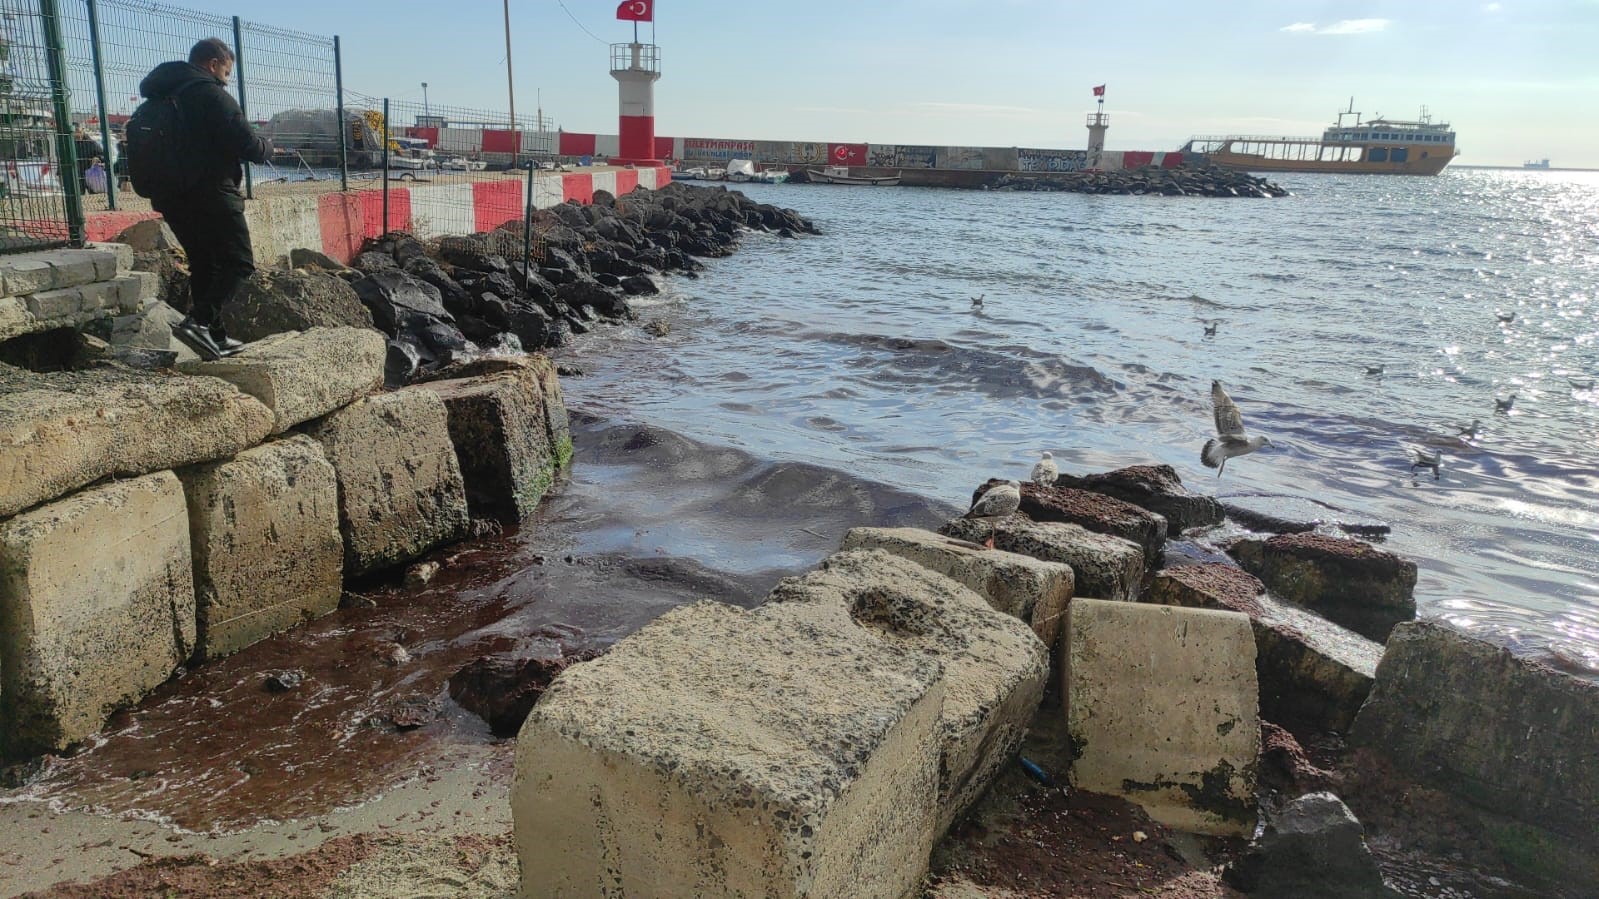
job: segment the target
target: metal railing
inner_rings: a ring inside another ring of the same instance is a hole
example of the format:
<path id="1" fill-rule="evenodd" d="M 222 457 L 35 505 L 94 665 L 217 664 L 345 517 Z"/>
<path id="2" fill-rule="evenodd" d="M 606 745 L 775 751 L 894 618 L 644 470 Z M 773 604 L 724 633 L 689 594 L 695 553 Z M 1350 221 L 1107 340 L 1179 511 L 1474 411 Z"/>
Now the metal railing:
<path id="1" fill-rule="evenodd" d="M 645 71 L 655 73 L 660 73 L 659 47 L 653 44 L 631 43 L 610 44 L 612 71 Z"/>
<path id="2" fill-rule="evenodd" d="M 44 8 L 48 3 L 0 0 L 0 252 L 15 252 L 52 247 L 82 239 L 81 208 L 72 216 L 68 207 L 73 197 L 62 185 L 76 186 L 78 177 L 71 130 L 62 135 L 56 124 L 67 104 L 65 86 L 51 73 L 60 71 L 60 36 Z"/>

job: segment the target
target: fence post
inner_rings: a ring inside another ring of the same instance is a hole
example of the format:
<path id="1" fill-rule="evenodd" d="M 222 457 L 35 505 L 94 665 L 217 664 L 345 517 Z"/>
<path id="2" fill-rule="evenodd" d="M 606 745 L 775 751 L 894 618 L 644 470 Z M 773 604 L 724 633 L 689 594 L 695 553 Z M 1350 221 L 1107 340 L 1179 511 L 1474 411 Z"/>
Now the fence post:
<path id="1" fill-rule="evenodd" d="M 347 147 L 349 127 L 346 117 L 342 85 L 342 61 L 340 39 L 336 34 L 333 41 L 337 100 L 336 98 L 339 140 L 338 147 L 338 154 L 341 185 L 341 191 L 348 191 L 348 162 Z"/>
<path id="2" fill-rule="evenodd" d="M 531 255 L 536 166 L 530 164 L 528 170 L 524 219 L 522 256 L 524 276 L 524 284 L 523 289 L 525 294 L 531 284 Z"/>
<path id="3" fill-rule="evenodd" d="M 241 19 L 237 16 L 232 16 L 234 40 L 235 66 L 234 74 L 236 81 L 240 108 L 248 123 L 245 75 L 245 55 L 242 40 Z M 246 161 L 243 165 L 245 181 L 245 195 L 247 199 L 253 199 L 253 177 L 250 163 Z"/>
<path id="4" fill-rule="evenodd" d="M 114 212 L 118 207 L 118 183 L 113 156 L 113 149 L 106 97 L 96 0 L 86 0 L 91 56 L 95 80 L 97 105 L 105 164 L 108 208 Z"/>
<path id="5" fill-rule="evenodd" d="M 389 123 L 390 103 L 388 98 L 383 98 L 382 160 L 382 226 L 378 234 L 387 233 L 388 229 L 390 202 L 390 152 L 389 148 L 390 140 L 390 127 Z"/>
<path id="6" fill-rule="evenodd" d="M 66 57 L 59 9 L 56 0 L 40 0 L 46 46 L 46 58 L 51 87 L 56 144 L 57 174 L 63 192 L 69 242 L 81 246 L 86 238 L 86 232 L 70 107 Z"/>

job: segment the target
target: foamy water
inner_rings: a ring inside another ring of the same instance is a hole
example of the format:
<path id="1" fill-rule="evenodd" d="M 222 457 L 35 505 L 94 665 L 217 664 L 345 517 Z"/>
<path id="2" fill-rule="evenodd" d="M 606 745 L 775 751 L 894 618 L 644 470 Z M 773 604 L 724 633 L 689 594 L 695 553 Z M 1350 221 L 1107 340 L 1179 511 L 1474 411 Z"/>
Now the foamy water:
<path id="1" fill-rule="evenodd" d="M 1313 500 L 1394 525 L 1389 547 L 1419 562 L 1421 611 L 1570 662 L 1599 665 L 1599 390 L 1572 387 L 1599 372 L 1599 175 L 1454 170 L 1438 178 L 1303 176 L 1282 179 L 1295 195 L 1271 202 L 752 184 L 745 192 L 813 216 L 826 235 L 797 241 L 750 235 L 744 252 L 714 263 L 699 281 L 675 280 L 666 298 L 643 314 L 672 319 L 673 334 L 655 341 L 631 331 L 587 336 L 569 353 L 591 373 L 566 385 L 573 405 L 639 419 L 766 457 L 819 463 L 956 504 L 989 475 L 1024 476 L 1039 451 L 1049 448 L 1072 473 L 1150 461 L 1172 463 L 1190 486 L 1226 497 L 1273 493 Z M 1210 426 L 1208 387 L 1213 377 L 1228 385 L 1252 431 L 1270 435 L 1278 448 L 1234 461 L 1220 481 L 1197 460 Z M 1411 445 L 1443 452 L 1442 480 L 1410 473 Z M 1494 397 L 1518 395 L 1511 415 L 1494 414 Z M 1475 418 L 1483 423 L 1473 442 L 1453 436 Z M 1201 320 L 1220 320 L 1217 337 L 1203 337 Z M 973 314 L 969 297 L 986 294 L 985 311 Z"/>

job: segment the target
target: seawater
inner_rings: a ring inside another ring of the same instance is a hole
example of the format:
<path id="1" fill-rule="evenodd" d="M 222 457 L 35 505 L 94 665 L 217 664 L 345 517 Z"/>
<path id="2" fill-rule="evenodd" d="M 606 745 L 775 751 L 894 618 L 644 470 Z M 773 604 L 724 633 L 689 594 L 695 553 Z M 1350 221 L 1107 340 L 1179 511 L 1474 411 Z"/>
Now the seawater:
<path id="1" fill-rule="evenodd" d="M 774 458 L 822 464 L 963 507 L 973 487 L 989 476 L 1024 477 L 1041 450 L 1052 450 L 1065 471 L 1080 473 L 1138 463 L 1170 463 L 1190 487 L 1226 498 L 1281 494 L 1394 526 L 1387 547 L 1418 562 L 1420 610 L 1528 651 L 1599 670 L 1599 394 L 1570 384 L 1599 376 L 1599 174 L 1454 170 L 1435 178 L 1291 176 L 1278 179 L 1293 195 L 1271 201 L 782 185 L 741 185 L 753 199 L 792 207 L 813 218 L 825 234 L 796 240 L 747 234 L 742 252 L 712 264 L 698 280 L 674 279 L 645 315 L 674 323 L 668 337 L 654 341 L 631 329 L 587 335 L 566 353 L 589 371 L 567 384 L 569 402 Z M 1221 479 L 1198 463 L 1199 448 L 1211 433 L 1210 380 L 1228 386 L 1251 433 L 1269 434 L 1277 448 L 1232 461 Z M 1441 480 L 1408 467 L 1415 446 L 1443 452 Z M 1494 398 L 1517 394 L 1511 414 L 1495 414 Z M 1483 423 L 1474 441 L 1454 436 L 1476 418 Z M 1204 337 L 1202 321 L 1220 321 L 1217 336 Z"/>

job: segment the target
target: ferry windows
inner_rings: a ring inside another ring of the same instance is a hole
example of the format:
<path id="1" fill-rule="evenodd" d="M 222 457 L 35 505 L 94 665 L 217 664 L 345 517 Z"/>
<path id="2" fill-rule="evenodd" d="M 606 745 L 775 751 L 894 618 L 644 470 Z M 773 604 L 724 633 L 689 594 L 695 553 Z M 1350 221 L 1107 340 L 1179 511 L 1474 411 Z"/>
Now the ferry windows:
<path id="1" fill-rule="evenodd" d="M 1389 158 L 1389 150 L 1386 148 L 1371 148 L 1367 154 L 1367 160 L 1371 162 L 1386 162 Z"/>
<path id="2" fill-rule="evenodd" d="M 1396 163 L 1403 163 L 1408 161 L 1408 148 L 1394 148 L 1390 154 L 1390 161 Z"/>

